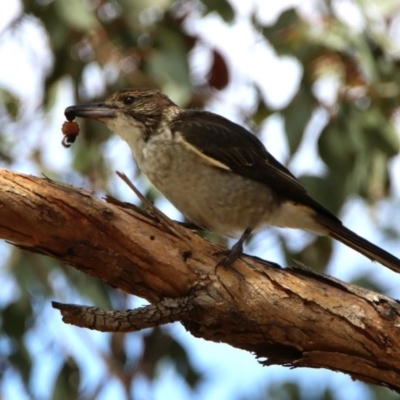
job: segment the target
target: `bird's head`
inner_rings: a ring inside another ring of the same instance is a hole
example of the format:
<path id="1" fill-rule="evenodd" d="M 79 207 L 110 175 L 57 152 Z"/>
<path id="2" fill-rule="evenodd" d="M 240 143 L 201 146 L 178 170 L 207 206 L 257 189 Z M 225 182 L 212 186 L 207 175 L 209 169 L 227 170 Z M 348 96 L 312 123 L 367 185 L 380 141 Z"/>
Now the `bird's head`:
<path id="1" fill-rule="evenodd" d="M 66 108 L 65 113 L 66 118 L 71 121 L 76 117 L 88 118 L 98 120 L 104 123 L 111 129 L 128 141 L 127 135 L 131 135 L 136 134 L 148 137 L 156 131 L 162 120 L 167 121 L 179 112 L 179 108 L 166 96 L 157 90 L 147 89 L 127 89 L 113 94 L 108 97 L 105 102 L 98 103 L 84 104 L 71 106 Z"/>

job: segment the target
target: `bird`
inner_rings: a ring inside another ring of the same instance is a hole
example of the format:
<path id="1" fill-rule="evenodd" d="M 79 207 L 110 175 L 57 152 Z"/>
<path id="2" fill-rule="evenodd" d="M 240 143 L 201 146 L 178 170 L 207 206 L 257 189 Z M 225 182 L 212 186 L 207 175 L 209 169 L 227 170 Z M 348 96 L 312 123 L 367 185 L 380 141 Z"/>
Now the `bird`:
<path id="1" fill-rule="evenodd" d="M 200 228 L 223 237 L 239 237 L 238 241 L 228 250 L 216 252 L 222 256 L 216 265 L 231 266 L 242 254 L 245 241 L 252 232 L 270 226 L 300 229 L 322 236 L 328 236 L 339 241 L 370 259 L 377 262 L 400 274 L 400 259 L 365 239 L 343 225 L 340 219 L 311 197 L 293 174 L 270 154 L 261 141 L 247 129 L 219 115 L 207 111 L 182 109 L 159 90 L 135 88 L 120 91 L 110 95 L 104 102 L 74 105 L 65 108 L 65 116 L 70 122 L 77 117 L 93 119 L 102 122 L 126 141 L 139 168 L 159 191 L 190 221 Z"/>

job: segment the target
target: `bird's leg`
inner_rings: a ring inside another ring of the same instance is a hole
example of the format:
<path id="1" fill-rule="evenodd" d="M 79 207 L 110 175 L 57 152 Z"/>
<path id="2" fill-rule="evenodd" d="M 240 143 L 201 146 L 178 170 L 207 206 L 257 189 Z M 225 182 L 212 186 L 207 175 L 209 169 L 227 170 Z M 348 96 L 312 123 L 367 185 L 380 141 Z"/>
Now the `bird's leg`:
<path id="1" fill-rule="evenodd" d="M 218 262 L 216 266 L 217 267 L 221 265 L 227 267 L 231 266 L 231 265 L 243 252 L 243 245 L 246 240 L 250 235 L 252 231 L 252 228 L 247 228 L 243 233 L 239 239 L 230 249 L 222 250 L 215 252 L 214 255 L 223 255 L 226 257 L 221 258 Z"/>

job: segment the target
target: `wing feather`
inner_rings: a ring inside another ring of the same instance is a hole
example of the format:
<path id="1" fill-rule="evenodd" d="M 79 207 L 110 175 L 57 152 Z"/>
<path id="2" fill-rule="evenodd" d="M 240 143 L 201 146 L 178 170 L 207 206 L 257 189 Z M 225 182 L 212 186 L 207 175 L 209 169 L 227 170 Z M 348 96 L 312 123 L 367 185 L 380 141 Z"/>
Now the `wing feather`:
<path id="1" fill-rule="evenodd" d="M 333 218 L 338 221 L 336 217 L 308 195 L 305 189 L 291 172 L 273 157 L 257 137 L 241 126 L 221 116 L 209 112 L 199 111 L 187 111 L 175 119 L 171 124 L 172 132 L 179 135 L 180 140 L 184 142 L 186 147 L 207 161 L 210 165 L 227 170 L 264 184 L 271 188 L 276 194 L 277 198 L 309 206 L 326 217 Z"/>

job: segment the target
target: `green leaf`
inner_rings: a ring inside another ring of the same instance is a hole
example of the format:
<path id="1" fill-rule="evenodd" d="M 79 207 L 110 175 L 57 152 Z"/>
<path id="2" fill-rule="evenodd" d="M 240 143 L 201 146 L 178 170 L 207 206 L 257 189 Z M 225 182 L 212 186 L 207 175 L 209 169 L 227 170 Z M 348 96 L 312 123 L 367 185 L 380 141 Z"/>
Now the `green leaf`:
<path id="1" fill-rule="evenodd" d="M 257 125 L 259 125 L 264 122 L 264 120 L 271 116 L 276 111 L 274 111 L 267 106 L 264 101 L 260 98 L 258 102 L 257 108 L 251 116 L 252 121 Z"/>
<path id="2" fill-rule="evenodd" d="M 15 302 L 11 303 L 3 310 L 2 315 L 2 331 L 11 337 L 17 338 L 21 338 L 24 334 L 27 328 L 27 323 L 32 313 L 32 310 L 30 304 L 27 300 L 26 296 L 24 296 L 24 299 L 22 298 Z"/>
<path id="3" fill-rule="evenodd" d="M 265 27 L 263 31 L 264 36 L 268 39 L 269 34 L 271 34 L 277 31 L 288 28 L 290 26 L 297 24 L 300 20 L 297 12 L 295 8 L 289 8 L 280 14 L 280 15 L 276 22 L 270 27 Z"/>
<path id="4" fill-rule="evenodd" d="M 311 43 L 317 44 L 323 48 L 331 50 L 340 53 L 344 52 L 350 48 L 352 41 L 347 37 L 349 33 L 355 35 L 354 31 L 344 24 L 339 21 L 332 19 L 327 24 L 323 30 L 319 27 L 311 27 L 308 31 L 308 37 Z"/>
<path id="5" fill-rule="evenodd" d="M 95 29 L 98 24 L 98 21 L 95 14 L 90 10 L 87 2 L 80 0 L 58 0 L 54 2 L 55 10 L 58 16 L 59 20 L 64 21 L 70 26 L 74 27 L 79 30 L 83 30 L 88 31 L 91 29 Z"/>
<path id="6" fill-rule="evenodd" d="M 335 170 L 344 170 L 348 171 L 352 169 L 355 163 L 356 155 L 356 149 L 353 141 L 350 135 L 355 133 L 348 130 L 348 125 L 346 120 L 338 116 L 334 121 L 325 126 L 320 135 L 318 142 L 318 147 L 320 156 L 330 169 Z"/>
<path id="7" fill-rule="evenodd" d="M 152 380 L 155 378 L 158 367 L 162 361 L 170 363 L 175 366 L 176 370 L 185 380 L 190 387 L 194 389 L 202 381 L 202 374 L 192 364 L 184 347 L 170 335 L 166 333 L 161 328 L 156 328 L 151 331 L 144 339 L 145 350 L 142 357 L 142 367 L 148 378 Z"/>
<path id="8" fill-rule="evenodd" d="M 388 388 L 375 385 L 370 385 L 369 388 L 370 388 L 371 396 L 371 400 L 398 400 L 399 396 L 398 393 L 393 392 L 392 390 Z"/>
<path id="9" fill-rule="evenodd" d="M 18 117 L 20 106 L 20 100 L 9 91 L 3 88 L 0 88 L 0 105 L 3 105 L 6 109 L 8 114 L 12 119 L 16 119 L 17 115 Z"/>
<path id="10" fill-rule="evenodd" d="M 310 267 L 319 271 L 323 271 L 326 267 L 332 255 L 333 248 L 333 244 L 331 238 L 325 237 L 317 236 L 313 242 L 309 244 L 303 249 L 299 252 L 292 254 L 291 259 L 299 261 L 305 265 L 310 266 Z"/>
<path id="11" fill-rule="evenodd" d="M 80 381 L 80 371 L 75 361 L 72 357 L 68 357 L 66 360 L 59 373 L 53 390 L 52 399 L 57 400 L 66 400 L 75 399 L 79 398 L 78 394 Z"/>
<path id="12" fill-rule="evenodd" d="M 363 128 L 365 140 L 373 149 L 377 148 L 390 157 L 397 155 L 399 152 L 400 148 L 398 135 L 393 123 L 383 116 L 381 112 L 377 109 L 371 109 L 362 114 L 364 115 L 363 123 Z"/>
<path id="13" fill-rule="evenodd" d="M 282 111 L 289 147 L 291 154 L 295 153 L 302 140 L 305 129 L 312 115 L 314 102 L 313 97 L 309 89 L 303 86 L 297 93 L 287 107 Z"/>
<path id="14" fill-rule="evenodd" d="M 361 275 L 354 279 L 349 283 L 378 293 L 385 293 L 384 286 L 383 286 L 377 282 L 375 282 L 372 280 L 370 275 Z"/>
<path id="15" fill-rule="evenodd" d="M 147 72 L 155 76 L 160 83 L 167 82 L 173 82 L 181 87 L 188 88 L 190 84 L 190 77 L 186 46 L 183 40 L 183 37 L 176 32 L 162 28 L 161 27 L 157 32 L 157 39 L 155 47 L 147 61 Z"/>
<path id="16" fill-rule="evenodd" d="M 186 351 L 178 341 L 174 340 L 170 344 L 168 351 L 168 357 L 171 362 L 175 365 L 177 371 L 192 389 L 195 389 L 201 380 L 203 375 L 191 364 L 190 360 Z"/>
<path id="17" fill-rule="evenodd" d="M 225 22 L 229 22 L 233 20 L 234 16 L 234 11 L 232 7 L 228 1 L 224 0 L 217 0 L 219 1 L 211 0 L 202 0 L 202 3 L 206 6 L 207 10 L 207 13 L 212 12 L 216 12 L 222 17 Z"/>
<path id="18" fill-rule="evenodd" d="M 274 25 L 261 28 L 261 32 L 266 39 L 274 48 L 279 55 L 293 55 L 293 49 L 298 45 L 302 46 L 304 43 L 298 43 L 303 41 L 304 37 L 301 27 L 300 20 L 296 10 L 294 8 L 290 8 L 282 13 Z"/>
<path id="19" fill-rule="evenodd" d="M 29 383 L 31 374 L 32 366 L 32 359 L 22 340 L 16 342 L 17 346 L 17 350 L 9 356 L 9 361 L 15 368 L 15 369 L 19 371 L 22 377 L 22 378 L 27 390 Z"/>
<path id="20" fill-rule="evenodd" d="M 299 178 L 300 183 L 306 188 L 311 197 L 312 197 L 334 214 L 338 214 L 348 193 L 345 183 L 347 178 L 341 172 L 337 173 L 334 171 L 323 177 L 312 176 L 304 175 Z"/>

